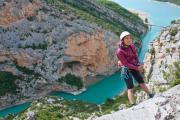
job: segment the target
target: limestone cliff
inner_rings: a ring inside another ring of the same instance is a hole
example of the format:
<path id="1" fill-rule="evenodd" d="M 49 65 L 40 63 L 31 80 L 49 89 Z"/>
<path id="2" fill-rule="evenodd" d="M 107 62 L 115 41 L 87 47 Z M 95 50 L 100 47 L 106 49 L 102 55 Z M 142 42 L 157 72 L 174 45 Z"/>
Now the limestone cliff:
<path id="1" fill-rule="evenodd" d="M 39 0 L 35 0 L 31 2 L 28 0 L 8 0 L 3 2 L 1 2 L 0 5 L 0 25 L 9 25 L 22 19 L 27 18 L 25 17 L 36 15 L 36 11 L 40 6 Z"/>
<path id="2" fill-rule="evenodd" d="M 145 70 L 145 76 L 147 80 L 149 85 L 153 87 L 150 87 L 156 91 L 158 91 L 163 88 L 167 88 L 168 87 L 170 82 L 180 77 L 179 75 L 180 57 L 180 26 L 178 20 L 176 23 L 171 25 L 163 30 L 162 31 L 159 36 L 151 45 L 148 53 L 146 54 L 144 62 L 145 62 L 145 66 L 144 64 Z"/>
<path id="3" fill-rule="evenodd" d="M 15 79 L 15 82 L 11 83 L 12 85 L 17 87 L 15 90 L 10 87 L 8 88 L 2 85 L 0 89 L 0 107 L 13 104 L 23 100 L 30 100 L 39 96 L 47 94 L 52 91 L 52 85 L 56 80 L 61 87 L 60 90 L 66 90 L 63 88 L 68 88 L 68 91 L 77 91 L 76 80 L 73 87 L 68 84 L 67 80 L 61 81 L 63 77 L 69 73 L 76 76 L 75 78 L 81 78 L 77 80 L 82 80 L 83 84 L 83 88 L 97 80 L 96 76 L 100 75 L 103 76 L 112 74 L 116 70 L 117 62 L 116 56 L 114 54 L 117 42 L 119 38 L 116 34 L 130 27 L 133 37 L 137 39 L 138 35 L 146 34 L 147 26 L 143 24 L 142 20 L 133 14 L 128 12 L 127 14 L 132 15 L 136 21 L 136 22 L 126 16 L 120 15 L 118 11 L 108 8 L 93 0 L 93 1 L 88 0 L 84 1 L 79 0 L 75 1 L 47 0 L 2 0 L 0 3 L 0 70 L 1 68 L 0 74 L 3 76 L 0 81 L 6 83 L 9 81 L 5 79 Z M 137 41 L 139 46 L 140 41 Z M 1 71 L 6 71 L 6 73 Z"/>

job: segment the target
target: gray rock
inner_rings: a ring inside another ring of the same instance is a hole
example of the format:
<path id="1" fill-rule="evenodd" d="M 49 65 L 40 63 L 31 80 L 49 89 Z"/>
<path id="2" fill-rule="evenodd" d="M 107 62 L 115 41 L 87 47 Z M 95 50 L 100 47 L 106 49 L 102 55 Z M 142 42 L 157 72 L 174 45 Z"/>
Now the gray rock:
<path id="1" fill-rule="evenodd" d="M 101 117 L 96 119 L 97 120 L 121 120 L 119 119 L 126 120 L 170 120 L 170 119 L 174 120 L 178 120 L 179 118 L 180 110 L 179 112 L 180 98 L 180 85 L 175 86 L 177 87 L 172 88 L 166 92 L 162 94 L 157 95 L 153 98 L 145 101 L 131 108 L 123 110 L 107 115 L 105 115 Z"/>

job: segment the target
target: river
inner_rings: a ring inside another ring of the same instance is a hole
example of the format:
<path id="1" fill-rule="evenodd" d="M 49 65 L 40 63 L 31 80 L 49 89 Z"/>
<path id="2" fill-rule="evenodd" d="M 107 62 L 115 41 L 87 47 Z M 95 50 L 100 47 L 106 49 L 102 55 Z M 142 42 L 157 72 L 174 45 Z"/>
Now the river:
<path id="1" fill-rule="evenodd" d="M 108 98 L 112 98 L 122 93 L 126 88 L 124 81 L 120 79 L 120 77 L 118 73 L 116 73 L 112 75 L 107 77 L 95 84 L 88 86 L 86 91 L 78 95 L 73 95 L 66 93 L 62 92 L 58 92 L 51 94 L 56 96 L 63 97 L 66 99 L 76 99 L 92 103 L 100 104 L 104 102 Z M 113 1 L 128 9 L 134 9 L 142 11 L 147 13 L 148 14 L 148 18 L 150 21 L 150 23 L 161 26 L 166 26 L 170 25 L 171 21 L 175 19 L 180 18 L 180 7 L 168 3 L 158 2 L 150 0 L 111 0 Z M 147 53 L 149 43 L 152 42 L 159 33 L 163 28 L 161 27 L 152 27 L 148 32 L 142 39 L 142 46 L 141 50 L 139 54 L 139 58 L 141 62 L 143 61 L 146 51 Z M 0 111 L 0 117 L 2 117 L 8 114 L 9 113 L 13 113 L 15 114 L 27 108 L 30 104 L 31 103 L 26 103 L 24 104 L 23 104 L 6 109 Z"/>

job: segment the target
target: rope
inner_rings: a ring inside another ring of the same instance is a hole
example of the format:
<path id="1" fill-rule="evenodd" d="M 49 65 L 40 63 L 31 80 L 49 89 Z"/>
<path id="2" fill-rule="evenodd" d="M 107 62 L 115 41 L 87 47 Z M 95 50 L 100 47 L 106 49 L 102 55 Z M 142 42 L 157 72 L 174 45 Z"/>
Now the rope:
<path id="1" fill-rule="evenodd" d="M 153 26 L 157 27 L 166 28 L 165 26 L 155 25 L 156 24 L 145 23 L 146 25 Z"/>

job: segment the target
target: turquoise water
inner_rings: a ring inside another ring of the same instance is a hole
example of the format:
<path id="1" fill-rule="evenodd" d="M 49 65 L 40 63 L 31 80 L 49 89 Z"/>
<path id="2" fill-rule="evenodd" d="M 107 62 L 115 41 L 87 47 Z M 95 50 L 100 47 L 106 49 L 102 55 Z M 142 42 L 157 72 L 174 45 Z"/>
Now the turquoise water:
<path id="1" fill-rule="evenodd" d="M 66 99 L 76 99 L 88 102 L 99 104 L 103 102 L 108 98 L 112 98 L 112 97 L 117 95 L 124 91 L 124 90 L 126 87 L 125 88 L 125 84 L 123 80 L 120 80 L 120 77 L 118 73 L 115 74 L 111 76 L 107 77 L 104 79 L 95 84 L 88 87 L 86 91 L 80 94 L 75 96 L 73 95 L 62 92 L 58 92 L 51 94 L 53 95 L 62 97 L 60 96 L 62 96 Z"/>
<path id="2" fill-rule="evenodd" d="M 88 87 L 86 91 L 76 96 L 66 93 L 62 92 L 58 92 L 51 94 L 58 96 L 63 97 L 66 99 L 76 99 L 88 102 L 100 104 L 104 102 L 107 98 L 111 98 L 119 94 L 126 89 L 126 87 L 124 81 L 120 79 L 120 77 L 118 73 L 116 73 L 111 76 L 109 76 L 97 83 Z M 121 5 L 126 8 L 131 8 L 143 11 L 149 14 L 149 18 L 151 23 L 156 25 L 165 26 L 169 25 L 171 21 L 175 19 L 180 18 L 180 7 L 179 7 L 165 3 L 156 2 L 148 0 L 113 0 Z M 143 39 L 142 48 L 139 54 L 139 57 L 140 61 L 143 61 L 145 53 L 147 52 L 148 48 L 148 44 L 155 38 L 162 28 L 158 27 L 152 27 L 152 28 L 146 35 Z M 0 111 L 0 116 L 4 116 L 8 114 L 9 113 L 13 113 L 15 114 L 21 111 L 22 111 L 28 107 L 30 103 L 26 103 L 28 104 L 24 104 L 14 107 L 13 107 L 3 110 Z"/>
<path id="3" fill-rule="evenodd" d="M 30 106 L 30 105 L 29 101 L 28 103 L 21 104 L 16 106 L 11 107 L 0 111 L 0 117 L 3 117 L 9 114 L 10 113 L 17 114 L 22 111 L 26 109 Z"/>

